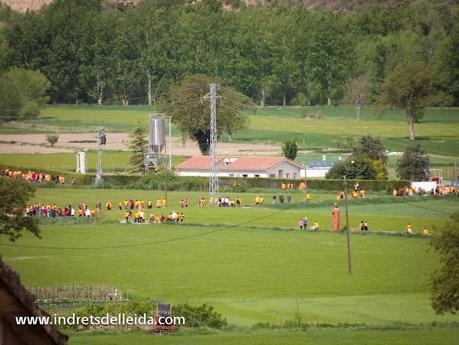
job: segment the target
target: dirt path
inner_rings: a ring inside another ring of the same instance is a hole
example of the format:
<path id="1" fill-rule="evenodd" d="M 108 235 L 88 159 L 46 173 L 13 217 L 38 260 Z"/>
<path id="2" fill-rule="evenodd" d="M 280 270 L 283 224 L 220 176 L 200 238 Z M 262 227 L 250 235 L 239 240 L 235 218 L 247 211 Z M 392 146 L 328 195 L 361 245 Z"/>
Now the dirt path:
<path id="1" fill-rule="evenodd" d="M 97 149 L 96 140 L 93 133 L 64 133 L 59 135 L 59 141 L 52 149 L 47 142 L 45 134 L 6 134 L 0 135 L 0 153 L 51 153 L 74 152 L 80 150 L 93 150 Z M 281 149 L 279 145 L 256 144 L 226 143 L 219 143 L 217 148 L 220 154 L 239 155 L 277 155 L 281 154 Z M 201 155 L 197 144 L 189 140 L 186 141 L 184 147 L 181 138 L 177 137 L 172 137 L 172 154 L 188 156 Z M 128 139 L 127 133 L 107 133 L 107 141 L 106 150 L 117 150 L 128 151 L 126 144 Z"/>

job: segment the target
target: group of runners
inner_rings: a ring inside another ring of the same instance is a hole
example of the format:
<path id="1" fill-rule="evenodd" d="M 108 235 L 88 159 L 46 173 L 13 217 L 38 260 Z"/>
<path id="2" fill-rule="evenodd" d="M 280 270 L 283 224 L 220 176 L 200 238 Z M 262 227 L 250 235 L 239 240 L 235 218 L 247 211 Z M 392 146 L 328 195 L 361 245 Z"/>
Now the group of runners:
<path id="1" fill-rule="evenodd" d="M 86 203 L 79 203 L 77 210 L 70 204 L 64 207 L 59 207 L 55 204 L 33 204 L 27 205 L 24 211 L 24 216 L 39 216 L 52 218 L 61 217 L 83 217 L 88 218 L 95 217 L 97 209 L 90 209 Z"/>
<path id="2" fill-rule="evenodd" d="M 185 217 L 183 212 L 177 212 L 174 210 L 167 215 L 161 214 L 157 215 L 153 214 L 150 214 L 148 221 L 150 223 L 163 224 L 180 223 L 184 222 Z M 143 224 L 147 223 L 146 215 L 144 209 L 138 209 L 133 212 L 129 209 L 126 209 L 124 215 L 126 225 L 127 224 L 132 223 L 139 224 Z"/>
<path id="3" fill-rule="evenodd" d="M 24 172 L 17 170 L 18 171 L 7 169 L 0 169 L 0 175 L 10 177 L 19 177 L 29 182 L 48 183 L 65 184 L 65 177 L 62 175 L 51 175 L 43 172 L 39 172 L 31 171 Z"/>
<path id="4" fill-rule="evenodd" d="M 127 199 L 119 201 L 118 206 L 119 210 L 127 210 L 142 209 L 147 208 L 152 210 L 154 204 L 157 209 L 158 208 L 163 208 L 167 206 L 167 199 L 165 198 L 161 198 L 156 200 L 155 205 L 152 200 L 147 200 L 147 201 L 140 199 L 131 199 L 129 200 Z M 107 201 L 106 207 L 108 211 L 109 209 L 108 204 L 111 210 L 112 205 L 110 201 L 108 203 Z"/>
<path id="5" fill-rule="evenodd" d="M 427 193 L 424 191 L 420 190 L 417 192 L 412 188 L 407 186 L 396 189 L 396 188 L 393 189 L 392 194 L 395 197 L 413 196 L 417 194 L 423 195 L 428 194 L 429 194 L 433 196 L 443 196 L 451 194 L 459 195 L 459 190 L 453 185 L 448 185 L 446 186 L 437 186 L 437 187 L 430 190 L 431 191 Z"/>

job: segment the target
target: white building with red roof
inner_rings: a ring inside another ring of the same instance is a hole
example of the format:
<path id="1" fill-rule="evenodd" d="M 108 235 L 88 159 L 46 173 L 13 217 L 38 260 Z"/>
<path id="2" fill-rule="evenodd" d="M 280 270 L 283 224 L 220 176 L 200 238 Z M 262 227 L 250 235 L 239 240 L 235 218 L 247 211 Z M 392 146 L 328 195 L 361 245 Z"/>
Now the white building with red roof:
<path id="1" fill-rule="evenodd" d="M 248 177 L 271 178 L 280 178 L 291 179 L 300 178 L 301 172 L 304 168 L 296 163 L 284 157 L 249 156 L 243 157 L 223 157 L 219 156 L 217 159 L 217 175 L 220 177 Z M 210 176 L 210 156 L 195 156 L 177 165 L 175 168 L 177 176 Z"/>

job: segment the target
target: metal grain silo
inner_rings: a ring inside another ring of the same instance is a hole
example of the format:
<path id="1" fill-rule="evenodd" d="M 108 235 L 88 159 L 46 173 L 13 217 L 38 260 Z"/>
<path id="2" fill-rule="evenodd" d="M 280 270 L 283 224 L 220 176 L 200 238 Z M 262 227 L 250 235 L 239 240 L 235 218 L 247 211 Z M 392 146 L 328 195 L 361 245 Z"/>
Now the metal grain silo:
<path id="1" fill-rule="evenodd" d="M 149 142 L 150 150 L 155 153 L 160 153 L 164 148 L 166 143 L 165 140 L 165 120 L 163 116 L 154 116 L 154 115 L 150 117 L 149 128 Z"/>

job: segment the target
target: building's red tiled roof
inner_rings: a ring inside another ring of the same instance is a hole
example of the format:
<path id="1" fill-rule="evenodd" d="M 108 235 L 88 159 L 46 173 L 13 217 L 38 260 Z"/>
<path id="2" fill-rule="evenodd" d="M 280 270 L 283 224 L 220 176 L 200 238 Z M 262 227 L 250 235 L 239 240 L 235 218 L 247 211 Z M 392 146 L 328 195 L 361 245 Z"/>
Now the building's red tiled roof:
<path id="1" fill-rule="evenodd" d="M 297 164 L 283 157 L 250 157 L 228 158 L 234 161 L 226 165 L 225 158 L 219 156 L 217 159 L 217 169 L 220 171 L 265 171 L 282 162 L 287 161 L 295 165 Z M 208 171 L 210 163 L 210 156 L 196 156 L 185 161 L 176 166 L 176 170 L 201 170 Z"/>
<path id="2" fill-rule="evenodd" d="M 210 165 L 210 157 L 208 156 L 194 156 L 181 163 L 176 166 L 176 169 L 195 170 L 208 170 Z M 223 157 L 217 157 L 217 163 L 223 160 Z"/>

